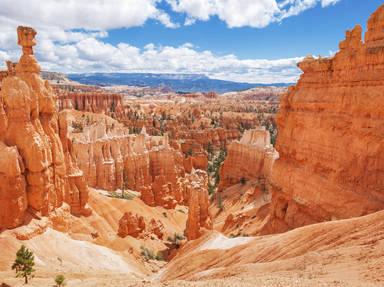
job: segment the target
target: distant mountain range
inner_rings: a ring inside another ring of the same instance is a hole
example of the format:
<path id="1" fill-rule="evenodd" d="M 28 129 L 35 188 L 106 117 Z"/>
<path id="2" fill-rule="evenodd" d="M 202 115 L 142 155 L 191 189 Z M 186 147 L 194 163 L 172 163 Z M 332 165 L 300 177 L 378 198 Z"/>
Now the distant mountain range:
<path id="1" fill-rule="evenodd" d="M 266 84 L 262 84 L 240 83 L 236 82 L 212 79 L 204 75 L 196 74 L 163 74 L 141 73 L 85 73 L 83 74 L 68 74 L 68 78 L 71 80 L 76 81 L 82 84 L 104 86 L 123 85 L 145 87 L 167 87 L 176 92 L 205 92 L 214 91 L 218 93 L 223 93 L 233 91 L 239 91 L 262 86 L 277 86 L 279 87 L 291 85 L 290 83 Z"/>

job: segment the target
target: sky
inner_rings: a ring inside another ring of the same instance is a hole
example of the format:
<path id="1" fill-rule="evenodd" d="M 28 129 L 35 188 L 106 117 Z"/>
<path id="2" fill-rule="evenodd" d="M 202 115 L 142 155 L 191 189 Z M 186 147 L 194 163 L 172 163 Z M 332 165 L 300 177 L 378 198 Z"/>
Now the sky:
<path id="1" fill-rule="evenodd" d="M 7 60 L 17 61 L 20 56 L 20 49 L 17 45 L 16 26 L 21 25 L 33 26 L 37 32 L 38 45 L 34 48 L 36 56 L 44 70 L 69 73 L 108 72 L 179 73 L 203 74 L 213 78 L 240 82 L 259 83 L 292 83 L 298 79 L 300 72 L 296 65 L 306 55 L 329 56 L 338 51 L 338 44 L 345 36 L 345 31 L 360 23 L 364 28 L 369 17 L 384 1 L 374 0 L 0 0 L 0 62 Z"/>

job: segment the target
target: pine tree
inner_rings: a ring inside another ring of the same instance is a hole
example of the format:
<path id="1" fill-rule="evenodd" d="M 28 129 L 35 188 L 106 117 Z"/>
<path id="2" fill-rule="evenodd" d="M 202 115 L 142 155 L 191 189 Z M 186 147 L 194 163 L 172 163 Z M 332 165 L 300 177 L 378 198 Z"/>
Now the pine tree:
<path id="1" fill-rule="evenodd" d="M 123 173 L 123 179 L 121 191 L 122 194 L 121 195 L 122 198 L 125 198 L 125 190 L 127 190 L 129 186 L 128 180 L 128 176 L 126 171 L 124 168 Z"/>
<path id="2" fill-rule="evenodd" d="M 29 279 L 34 277 L 33 273 L 35 272 L 35 269 L 33 269 L 34 265 L 35 265 L 33 252 L 28 249 L 27 249 L 23 244 L 19 250 L 18 250 L 16 254 L 16 258 L 14 263 L 12 266 L 12 270 L 16 270 L 16 278 L 23 277 L 25 281 L 25 284 L 28 284 Z"/>

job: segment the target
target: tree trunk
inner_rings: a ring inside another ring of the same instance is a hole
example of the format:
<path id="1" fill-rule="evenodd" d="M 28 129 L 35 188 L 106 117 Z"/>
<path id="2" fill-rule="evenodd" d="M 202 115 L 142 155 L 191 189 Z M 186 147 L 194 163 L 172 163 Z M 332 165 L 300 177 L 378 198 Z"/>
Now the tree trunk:
<path id="1" fill-rule="evenodd" d="M 25 282 L 25 284 L 28 284 L 28 276 L 24 276 Z"/>

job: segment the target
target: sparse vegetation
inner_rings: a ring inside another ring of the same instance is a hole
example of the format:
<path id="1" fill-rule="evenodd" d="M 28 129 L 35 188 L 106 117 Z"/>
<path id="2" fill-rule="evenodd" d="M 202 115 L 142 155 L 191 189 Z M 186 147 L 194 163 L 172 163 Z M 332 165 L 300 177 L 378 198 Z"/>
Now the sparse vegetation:
<path id="1" fill-rule="evenodd" d="M 79 133 L 83 132 L 83 124 L 79 122 L 75 121 L 72 122 L 72 127 L 74 131 L 74 132 Z"/>
<path id="2" fill-rule="evenodd" d="M 128 193 L 124 192 L 120 192 L 112 191 L 113 192 L 109 192 L 107 196 L 109 197 L 121 199 L 127 200 L 131 200 L 135 198 L 135 195 Z"/>
<path id="3" fill-rule="evenodd" d="M 177 246 L 180 246 L 182 240 L 186 239 L 185 238 L 183 235 L 175 233 L 173 236 L 169 236 L 167 239 L 168 241 Z"/>
<path id="4" fill-rule="evenodd" d="M 128 183 L 128 176 L 126 171 L 124 168 L 123 173 L 123 179 L 121 189 L 121 198 L 124 199 L 125 199 L 125 190 L 128 189 L 129 184 Z"/>
<path id="5" fill-rule="evenodd" d="M 225 148 L 222 148 L 218 153 L 214 154 L 213 153 L 212 159 L 208 164 L 208 166 L 207 171 L 209 176 L 208 189 L 209 195 L 212 196 L 214 195 L 220 180 L 220 174 L 219 176 L 220 168 L 221 166 L 226 157 L 226 153 L 227 153 Z"/>
<path id="6" fill-rule="evenodd" d="M 222 211 L 224 208 L 222 196 L 223 195 L 219 192 L 217 195 L 217 205 L 220 211 Z"/>
<path id="7" fill-rule="evenodd" d="M 64 275 L 60 275 L 62 274 L 58 275 L 55 278 L 56 287 L 62 287 L 66 285 L 65 279 Z"/>
<path id="8" fill-rule="evenodd" d="M 209 196 L 212 196 L 215 192 L 216 189 L 214 185 L 210 184 L 212 183 L 210 181 L 208 184 L 208 192 Z"/>
<path id="9" fill-rule="evenodd" d="M 192 148 L 189 148 L 187 152 L 186 151 L 186 156 L 192 156 L 193 155 L 193 151 Z"/>
<path id="10" fill-rule="evenodd" d="M 34 261 L 34 256 L 32 251 L 31 251 L 23 245 L 22 245 L 16 254 L 16 258 L 12 266 L 12 270 L 16 270 L 16 277 L 19 278 L 21 277 L 25 279 L 24 280 L 25 284 L 28 284 L 29 280 L 34 277 L 34 275 L 35 269 L 33 268 L 35 264 Z"/>
<path id="11" fill-rule="evenodd" d="M 155 252 L 143 246 L 141 246 L 141 254 L 147 261 L 151 260 L 164 261 L 164 257 L 161 252 L 157 252 L 157 254 L 155 254 Z"/>

